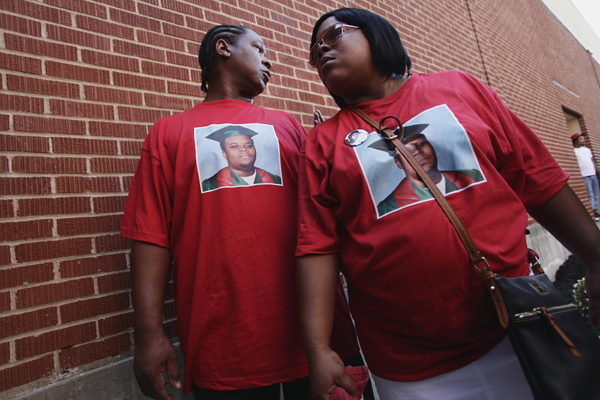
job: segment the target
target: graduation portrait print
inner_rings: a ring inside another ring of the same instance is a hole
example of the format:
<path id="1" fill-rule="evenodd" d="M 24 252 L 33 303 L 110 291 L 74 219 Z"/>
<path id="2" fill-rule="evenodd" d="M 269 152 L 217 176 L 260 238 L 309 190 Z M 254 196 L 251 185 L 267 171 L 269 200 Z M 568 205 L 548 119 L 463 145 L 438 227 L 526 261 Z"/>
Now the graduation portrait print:
<path id="1" fill-rule="evenodd" d="M 253 123 L 250 124 L 219 124 L 195 128 L 194 133 L 197 165 L 202 193 L 224 188 L 236 188 L 249 187 L 257 185 L 282 185 L 279 142 L 272 125 Z"/>
<path id="2" fill-rule="evenodd" d="M 465 130 L 450 109 L 445 105 L 440 105 L 423 112 L 403 124 L 404 130 L 403 143 L 413 155 L 436 184 L 444 196 L 459 193 L 475 185 L 487 182 L 473 150 L 472 144 Z M 357 157 L 367 182 L 378 218 L 424 201 L 433 201 L 434 197 L 412 168 L 400 154 L 398 150 L 391 150 L 377 132 L 371 132 L 365 142 L 354 148 Z"/>

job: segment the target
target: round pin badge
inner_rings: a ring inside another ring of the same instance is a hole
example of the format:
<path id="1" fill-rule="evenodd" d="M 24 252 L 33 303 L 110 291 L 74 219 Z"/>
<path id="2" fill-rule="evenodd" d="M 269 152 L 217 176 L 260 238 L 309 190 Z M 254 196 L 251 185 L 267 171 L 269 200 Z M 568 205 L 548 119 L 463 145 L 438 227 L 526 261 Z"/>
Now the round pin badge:
<path id="1" fill-rule="evenodd" d="M 351 131 L 346 137 L 344 141 L 346 145 L 353 147 L 357 146 L 365 142 L 368 137 L 368 133 L 366 130 L 362 129 L 358 129 Z"/>

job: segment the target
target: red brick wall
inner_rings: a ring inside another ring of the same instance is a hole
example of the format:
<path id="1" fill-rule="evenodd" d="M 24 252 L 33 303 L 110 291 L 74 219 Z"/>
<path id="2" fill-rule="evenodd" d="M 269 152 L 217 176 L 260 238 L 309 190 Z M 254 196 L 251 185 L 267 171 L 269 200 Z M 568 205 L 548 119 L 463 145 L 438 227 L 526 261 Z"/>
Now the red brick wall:
<path id="1" fill-rule="evenodd" d="M 315 107 L 331 117 L 337 109 L 307 61 L 307 46 L 313 24 L 324 11 L 347 5 L 369 8 L 390 20 L 399 30 L 418 73 L 460 68 L 496 88 L 505 102 L 539 134 L 561 164 L 574 175 L 571 182 L 582 199 L 588 204 L 571 146 L 562 107 L 582 115 L 591 148 L 600 150 L 600 67 L 539 0 L 435 0 L 333 1 L 293 0 L 281 1 L 255 0 L 1 0 L 0 11 L 0 391 L 14 392 L 52 382 L 76 367 L 82 371 L 132 353 L 130 282 L 128 263 L 129 241 L 119 237 L 119 228 L 127 194 L 143 139 L 156 119 L 187 109 L 202 100 L 196 54 L 205 30 L 218 23 L 242 23 L 255 29 L 265 40 L 276 73 L 265 94 L 258 98 L 257 105 L 289 111 L 309 129 Z M 176 336 L 173 304 L 170 295 L 165 312 L 165 327 L 171 336 Z"/>

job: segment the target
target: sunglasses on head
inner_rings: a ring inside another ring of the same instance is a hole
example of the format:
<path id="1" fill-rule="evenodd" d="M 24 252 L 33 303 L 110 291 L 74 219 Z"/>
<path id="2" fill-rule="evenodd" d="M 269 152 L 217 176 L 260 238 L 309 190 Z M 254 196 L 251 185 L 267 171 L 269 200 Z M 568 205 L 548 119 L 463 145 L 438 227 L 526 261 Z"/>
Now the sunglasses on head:
<path id="1" fill-rule="evenodd" d="M 309 62 L 311 66 L 316 67 L 318 60 L 318 51 L 320 46 L 324 44 L 330 46 L 337 44 L 341 39 L 344 33 L 345 32 L 352 29 L 360 29 L 359 27 L 345 24 L 335 24 L 326 30 L 323 35 L 319 38 L 311 48 Z"/>

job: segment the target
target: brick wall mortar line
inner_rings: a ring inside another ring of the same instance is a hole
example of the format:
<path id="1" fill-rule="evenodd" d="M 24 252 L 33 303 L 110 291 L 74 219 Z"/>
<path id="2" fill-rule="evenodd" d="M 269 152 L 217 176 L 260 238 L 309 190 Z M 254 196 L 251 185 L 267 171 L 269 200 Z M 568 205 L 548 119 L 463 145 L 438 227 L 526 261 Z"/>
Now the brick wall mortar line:
<path id="1" fill-rule="evenodd" d="M 16 253 L 15 246 L 10 246 L 10 251 L 11 265 L 13 265 L 17 263 L 17 258 Z M 12 299 L 11 302 L 12 304 Z M 11 306 L 12 308 L 12 305 Z"/>
<path id="2" fill-rule="evenodd" d="M 17 315 L 30 312 L 34 312 L 46 308 L 56 308 L 60 314 L 60 307 L 66 305 L 75 303 L 79 301 L 84 301 L 96 299 L 122 293 L 129 292 L 129 289 L 121 289 L 110 292 L 100 293 L 95 293 L 91 295 L 61 300 L 54 302 L 23 308 L 15 308 L 0 314 L 0 318 L 8 316 Z M 61 317 L 56 325 L 22 333 L 12 336 L 8 336 L 7 338 L 19 339 L 25 337 L 34 336 L 38 336 L 40 331 L 51 331 L 58 330 L 94 321 L 98 319 L 105 319 L 116 315 L 125 314 L 132 311 L 131 301 L 129 308 L 96 315 L 68 322 L 62 322 Z M 61 283 L 78 279 L 65 279 L 59 282 L 53 281 L 49 283 Z M 14 291 L 16 296 L 16 291 L 24 287 L 10 288 Z M 26 288 L 42 286 L 44 285 L 31 285 Z M 91 277 L 84 277 L 88 279 Z M 34 335 L 32 332 L 36 332 Z"/>
<path id="3" fill-rule="evenodd" d="M 11 361 L 7 364 L 0 366 L 0 371 L 4 370 L 6 365 L 8 368 L 20 365 L 29 362 L 38 358 L 45 355 L 54 353 L 59 354 L 62 349 L 57 349 L 47 353 L 44 353 L 25 358 L 20 360 L 16 360 L 16 340 L 21 339 L 21 337 L 17 338 L 15 335 L 15 340 L 10 340 L 11 348 Z M 96 332 L 97 336 L 94 340 L 74 345 L 73 347 L 76 347 L 92 343 L 96 343 L 104 341 L 124 334 L 125 333 L 132 333 L 134 328 L 129 328 L 126 330 L 122 331 L 106 336 L 99 336 L 99 331 Z M 40 335 L 45 333 L 52 332 L 52 330 L 45 332 L 39 332 L 38 335 Z M 13 357 L 12 348 L 14 345 L 14 359 Z M 65 328 L 69 326 L 64 325 Z M 57 371 L 61 371 L 58 368 Z M 89 323 L 90 321 L 86 321 Z"/>
<path id="4" fill-rule="evenodd" d="M 17 216 L 4 218 L 0 218 L 0 223 L 10 223 L 33 222 L 43 220 L 58 219 L 56 220 L 65 219 L 71 219 L 96 217 L 113 216 L 118 216 L 124 214 L 121 212 L 110 212 L 108 213 L 104 213 L 98 214 L 92 213 L 70 214 L 43 215 L 21 216 Z M 2 243 L 9 243 L 7 240 Z M 25 242 L 29 242 L 28 238 Z M 6 198 L 12 198 L 11 196 Z"/>
<path id="5" fill-rule="evenodd" d="M 11 288 L 7 291 L 10 293 L 10 310 L 17 310 L 17 293 L 16 295 L 17 290 L 13 288 Z"/>
<path id="6" fill-rule="evenodd" d="M 12 201 L 13 209 L 13 214 L 14 216 L 18 216 L 19 214 L 19 202 L 17 201 L 11 196 L 11 198 L 10 199 L 14 201 Z"/>
<path id="7" fill-rule="evenodd" d="M 2 50 L 6 50 L 6 45 L 5 36 L 2 34 L 0 34 L 0 49 Z"/>
<path id="8" fill-rule="evenodd" d="M 99 254 L 96 247 L 96 240 L 91 239 L 91 254 Z M 105 236 L 107 235 L 98 235 L 94 237 L 98 237 Z"/>
<path id="9" fill-rule="evenodd" d="M 14 341 L 10 341 L 9 344 L 10 353 L 9 360 L 9 365 L 12 363 L 17 361 L 16 358 L 16 344 Z"/>
<path id="10" fill-rule="evenodd" d="M 80 82 L 79 85 L 79 93 L 80 99 L 85 99 L 85 84 L 82 82 Z M 85 121 L 86 125 L 86 127 L 85 132 L 88 133 L 89 131 L 89 121 Z M 70 83 L 73 80 L 69 80 Z"/>
<path id="11" fill-rule="evenodd" d="M 19 309 L 11 310 L 1 313 L 0 314 L 0 318 L 13 316 L 23 314 L 23 310 L 28 313 L 30 312 L 34 312 L 48 308 L 56 308 L 55 303 L 48 304 L 43 304 L 30 307 L 23 309 Z M 17 335 L 12 336 L 8 336 L 2 339 L 3 340 L 16 337 Z M 27 333 L 34 332 L 35 331 L 30 331 Z M 54 325 L 57 326 L 59 325 Z"/>
<path id="12" fill-rule="evenodd" d="M 12 341 L 28 337 L 36 337 L 41 334 L 71 327 L 91 322 L 95 322 L 109 318 L 130 313 L 133 309 L 130 301 L 130 307 L 125 309 L 99 314 L 89 317 L 68 322 L 62 322 L 61 318 L 58 318 L 58 324 L 21 333 L 0 339 L 5 342 L 8 339 Z M 122 293 L 129 292 L 126 288 L 122 290 L 110 292 L 72 299 L 60 300 L 62 301 L 24 308 L 11 310 L 0 314 L 0 318 L 9 317 L 26 313 L 33 312 L 48 308 L 56 308 L 59 314 L 61 311 L 61 306 L 71 304 L 81 300 L 86 301 Z M 165 319 L 164 322 L 174 321 L 177 318 Z"/>
<path id="13" fill-rule="evenodd" d="M 60 380 L 61 373 L 60 372 L 60 367 L 59 350 L 56 350 L 52 352 L 53 356 L 54 372 L 52 375 L 58 380 Z"/>
<path id="14" fill-rule="evenodd" d="M 72 347 L 76 347 L 92 343 L 96 343 L 104 341 L 124 334 L 125 333 L 132 333 L 134 328 L 129 328 L 129 329 L 106 336 L 101 336 L 103 337 L 98 336 L 93 340 L 89 342 L 81 343 L 75 345 Z M 50 354 L 56 352 L 58 355 L 62 349 L 56 349 L 51 352 L 40 354 L 19 360 L 15 360 L 8 364 L 11 368 L 12 367 L 29 362 L 47 354 Z M 16 357 L 16 347 L 15 349 L 15 359 Z M 118 357 L 116 356 L 111 356 L 111 358 Z M 14 344 L 14 341 L 11 341 L 11 344 Z M 4 369 L 6 368 L 0 368 L 0 371 Z M 57 371 L 61 371 L 58 368 Z M 4 392 L 0 392 L 1 395 Z"/>
<path id="15" fill-rule="evenodd" d="M 127 196 L 127 192 L 110 192 L 96 193 L 91 192 L 87 193 L 65 193 L 47 194 L 33 195 L 29 194 L 9 195 L 4 195 L 0 196 L 0 200 L 18 200 L 41 199 L 55 199 L 57 200 L 62 199 L 70 199 L 78 197 L 84 199 L 90 197 L 94 198 L 103 197 Z M 87 215 L 91 213 L 83 213 L 71 214 L 74 215 Z M 69 214 L 49 214 L 52 215 L 71 215 Z M 132 173 L 126 176 L 133 176 L 133 173 Z M 39 214 L 37 217 L 39 218 Z"/>
<path id="16" fill-rule="evenodd" d="M 60 306 L 57 306 L 57 326 L 59 326 L 64 327 L 65 325 L 62 320 L 62 312 Z"/>
<path id="17" fill-rule="evenodd" d="M 84 239 L 88 238 L 92 240 L 96 238 L 110 236 L 120 234 L 120 230 L 118 231 L 113 231 L 89 234 L 84 234 L 64 236 L 32 238 L 10 241 L 4 241 L 2 245 L 17 246 L 27 244 L 45 243 L 76 239 Z M 104 252 L 99 253 L 95 252 L 80 254 L 79 258 L 90 254 L 103 255 L 108 253 Z M 57 257 L 45 260 L 49 261 L 61 260 L 66 257 Z M 39 264 L 44 260 L 36 260 L 38 261 L 32 264 Z M 104 216 L 104 214 L 97 214 L 93 216 Z M 74 216 L 78 216 L 81 214 L 71 214 Z M 0 220 L 2 223 L 5 220 Z M 22 264 L 20 261 L 18 265 Z M 15 222 L 21 222 L 20 220 Z"/>
<path id="18" fill-rule="evenodd" d="M 124 173 L 126 172 L 120 172 L 109 173 L 101 172 L 96 172 L 91 174 L 83 173 L 60 173 L 54 174 L 46 173 L 48 174 L 34 173 L 0 173 L 0 178 L 50 178 L 52 181 L 57 178 L 116 178 L 129 177 L 133 176 L 134 171 Z M 139 159 L 139 156 L 118 156 L 116 155 L 113 157 L 102 156 L 97 158 L 112 158 L 120 160 L 135 159 Z M 53 191 L 49 194 L 54 195 L 62 194 L 57 192 L 53 182 L 51 182 Z M 29 197 L 44 197 L 41 195 L 30 194 L 22 196 Z M 118 192 L 111 191 L 110 193 L 116 193 L 125 192 L 123 188 Z M 2 195 L 0 198 L 7 196 L 12 199 L 12 195 Z M 91 194 L 96 192 L 87 192 Z M 52 157 L 55 158 L 63 158 L 61 157 Z"/>
<path id="19" fill-rule="evenodd" d="M 130 159 L 138 159 L 140 155 L 120 154 L 96 154 L 86 154 L 58 153 L 44 153 L 17 151 L 0 151 L 0 154 L 5 155 L 11 160 L 16 157 L 38 158 L 49 159 L 71 159 L 76 160 L 84 158 L 87 160 L 102 158 L 106 158 L 123 160 Z M 36 172 L 34 173 L 23 173 L 10 171 L 12 176 L 18 176 L 31 177 L 32 175 L 39 176 L 53 176 L 58 175 L 63 176 L 74 176 L 92 174 L 97 174 L 92 172 L 78 173 L 46 173 L 46 175 L 42 175 Z M 66 136 L 66 135 L 59 138 L 87 139 L 87 137 L 77 136 Z M 96 139 L 98 140 L 121 141 L 128 141 L 126 140 L 120 140 L 120 138 L 110 138 L 106 139 Z M 18 133 L 10 136 L 21 137 L 25 136 Z M 143 142 L 139 139 L 137 140 L 129 140 L 129 142 Z M 0 172 L 0 176 L 4 176 L 5 172 Z M 88 139 L 91 140 L 96 140 L 93 136 Z M 50 138 L 57 138 L 55 136 Z M 39 137 L 37 134 L 35 137 Z M 133 171 L 131 173 L 133 176 Z"/>
<path id="20" fill-rule="evenodd" d="M 12 199 L 17 200 L 40 199 L 72 199 L 80 197 L 80 198 L 97 197 L 110 197 L 117 196 L 120 194 L 125 196 L 128 193 L 117 192 L 95 193 L 89 192 L 91 193 L 74 193 L 70 194 L 66 193 L 48 194 L 33 195 L 29 194 L 15 195 L 0 195 L 0 200 L 8 200 Z M 75 215 L 85 215 L 83 214 L 72 214 Z M 55 214 L 58 215 L 64 215 L 62 214 Z"/>
<path id="21" fill-rule="evenodd" d="M 62 99 L 74 101 L 78 100 L 85 101 L 85 86 L 113 89 L 125 92 L 131 92 L 144 94 L 149 93 L 154 94 L 159 93 L 164 96 L 178 98 L 189 98 L 191 99 L 199 97 L 194 95 L 187 95 L 173 94 L 166 92 L 156 92 L 149 90 L 138 90 L 134 88 L 123 87 L 115 85 L 113 75 L 115 73 L 125 73 L 134 75 L 145 78 L 150 78 L 159 80 L 168 78 L 141 72 L 128 71 L 115 68 L 107 68 L 93 64 L 89 64 L 82 61 L 73 61 L 43 57 L 36 58 L 42 61 L 50 61 L 70 65 L 103 70 L 111 72 L 111 81 L 108 83 L 101 83 L 82 81 L 74 79 L 48 75 L 46 70 L 46 63 L 42 62 L 43 69 L 41 74 L 37 74 L 0 68 L 0 72 L 21 77 L 34 78 L 46 81 L 76 84 L 81 87 L 80 94 L 80 98 L 74 98 L 35 94 L 30 94 L 36 97 L 43 98 Z M 168 64 L 182 69 L 186 69 L 191 71 L 198 69 L 183 65 Z M 1 92 L 9 94 L 24 95 L 24 92 L 14 91 L 5 89 Z M 35 56 L 28 53 L 22 53 L 15 51 L 3 53 L 6 54 L 15 54 L 35 57 Z M 177 82 L 195 84 L 196 82 L 191 79 L 183 81 L 175 79 L 172 81 Z M 157 62 L 133 56 L 127 56 L 141 62 L 146 61 Z M 6 77 L 3 77 L 3 85 L 7 88 Z M 108 55 L 113 53 L 97 51 Z"/>
<path id="22" fill-rule="evenodd" d="M 54 261 L 53 264 L 53 268 L 54 280 L 58 280 L 62 279 L 60 272 L 60 262 L 58 261 Z"/>

